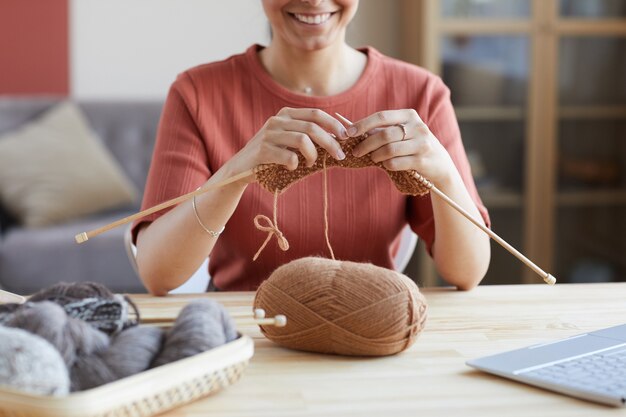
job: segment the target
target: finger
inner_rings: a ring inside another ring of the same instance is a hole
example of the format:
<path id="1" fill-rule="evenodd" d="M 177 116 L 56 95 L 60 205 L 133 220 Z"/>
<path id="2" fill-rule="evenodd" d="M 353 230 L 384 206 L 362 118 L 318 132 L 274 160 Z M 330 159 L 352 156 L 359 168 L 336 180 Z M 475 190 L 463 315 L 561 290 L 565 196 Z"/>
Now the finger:
<path id="1" fill-rule="evenodd" d="M 402 156 L 396 157 L 386 160 L 382 163 L 385 168 L 391 171 L 399 171 L 410 170 L 415 169 L 416 161 L 415 162 L 416 157 L 413 155 L 408 156 Z"/>
<path id="2" fill-rule="evenodd" d="M 386 127 L 399 124 L 407 124 L 407 122 L 416 118 L 420 121 L 421 120 L 415 111 L 411 109 L 405 110 L 389 110 L 377 112 L 367 117 L 356 122 L 347 130 L 350 137 L 358 136 L 377 128 Z"/>
<path id="3" fill-rule="evenodd" d="M 298 157 L 296 153 L 288 149 L 278 146 L 273 146 L 273 149 L 271 149 L 271 158 L 265 161 L 266 164 L 273 163 L 285 166 L 288 170 L 292 171 L 298 168 L 299 162 Z"/>
<path id="4" fill-rule="evenodd" d="M 406 127 L 407 133 L 406 138 L 403 130 L 399 125 L 394 125 L 386 128 L 379 129 L 354 147 L 352 152 L 355 157 L 360 157 L 375 151 L 390 143 L 402 141 L 403 139 L 408 139 L 410 135 L 408 126 Z"/>
<path id="5" fill-rule="evenodd" d="M 345 155 L 342 150 L 340 145 L 337 140 L 333 137 L 325 130 L 315 123 L 301 120 L 287 120 L 282 125 L 282 130 L 306 134 L 314 143 L 315 143 L 324 149 L 334 158 L 340 160 L 344 159 Z"/>
<path id="6" fill-rule="evenodd" d="M 318 152 L 309 136 L 304 133 L 292 131 L 275 131 L 269 134 L 269 138 L 273 144 L 297 150 L 302 154 L 306 161 L 308 167 L 313 166 L 318 156 Z"/>
<path id="7" fill-rule="evenodd" d="M 343 139 L 347 139 L 348 135 L 346 130 L 342 123 L 327 113 L 319 109 L 303 108 L 288 108 L 281 110 L 281 113 L 288 116 L 293 119 L 311 122 L 316 124 L 328 132 L 332 133 L 336 138 Z"/>
<path id="8" fill-rule="evenodd" d="M 405 156 L 415 156 L 417 150 L 417 146 L 414 141 L 402 141 L 398 142 L 393 142 L 385 145 L 377 149 L 369 155 L 372 161 L 375 163 L 383 162 L 395 158 Z"/>

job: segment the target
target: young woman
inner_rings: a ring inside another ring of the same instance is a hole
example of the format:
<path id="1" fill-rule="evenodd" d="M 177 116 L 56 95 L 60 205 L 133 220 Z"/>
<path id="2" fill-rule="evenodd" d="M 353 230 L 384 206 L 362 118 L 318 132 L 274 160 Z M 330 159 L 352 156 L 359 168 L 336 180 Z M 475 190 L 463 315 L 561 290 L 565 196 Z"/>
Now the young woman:
<path id="1" fill-rule="evenodd" d="M 315 143 L 339 161 L 345 157 L 340 144 L 346 137 L 370 133 L 353 151 L 353 155 L 382 162 L 388 170 L 417 170 L 474 216 L 488 223 L 488 215 L 476 192 L 447 89 L 440 78 L 416 66 L 386 57 L 371 47 L 355 50 L 345 43 L 346 28 L 357 11 L 358 0 L 263 0 L 263 7 L 272 28 L 272 40 L 268 46 L 252 45 L 245 53 L 217 62 L 195 67 L 179 75 L 171 88 L 163 112 L 143 203 L 146 208 L 191 191 L 206 183 L 226 179 L 262 164 L 278 163 L 293 171 L 297 166 L 300 152 L 309 166 L 319 158 Z M 225 290 L 253 290 L 279 266 L 294 259 L 315 255 L 328 256 L 323 223 L 324 216 L 322 175 L 317 174 L 297 183 L 279 197 L 278 224 L 291 246 L 285 253 L 272 241 L 256 261 L 251 260 L 267 236 L 253 227 L 254 216 L 272 213 L 273 195 L 257 186 L 252 176 L 199 196 L 194 200 L 148 217 L 134 225 L 139 271 L 144 284 L 152 294 L 163 295 L 182 284 L 210 254 L 211 289 Z M 426 244 L 442 277 L 460 289 L 470 289 L 481 281 L 489 264 L 490 246 L 486 235 L 436 197 L 413 197 L 400 194 L 382 169 L 373 167 L 358 169 L 332 169 L 328 171 L 329 236 L 337 259 L 372 263 L 390 269 L 401 230 L 407 222 Z M 345 127 L 335 116 L 336 111 L 356 123 Z"/>

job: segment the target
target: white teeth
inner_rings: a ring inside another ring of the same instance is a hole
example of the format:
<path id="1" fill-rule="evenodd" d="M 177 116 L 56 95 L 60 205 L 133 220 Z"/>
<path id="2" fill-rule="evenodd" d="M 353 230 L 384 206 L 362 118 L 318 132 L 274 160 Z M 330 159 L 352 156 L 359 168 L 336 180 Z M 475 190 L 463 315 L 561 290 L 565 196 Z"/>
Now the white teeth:
<path id="1" fill-rule="evenodd" d="M 294 14 L 294 15 L 298 21 L 305 23 L 314 25 L 318 25 L 322 23 L 324 23 L 330 18 L 331 14 L 332 13 L 326 13 L 314 15 L 310 15 L 298 14 Z"/>

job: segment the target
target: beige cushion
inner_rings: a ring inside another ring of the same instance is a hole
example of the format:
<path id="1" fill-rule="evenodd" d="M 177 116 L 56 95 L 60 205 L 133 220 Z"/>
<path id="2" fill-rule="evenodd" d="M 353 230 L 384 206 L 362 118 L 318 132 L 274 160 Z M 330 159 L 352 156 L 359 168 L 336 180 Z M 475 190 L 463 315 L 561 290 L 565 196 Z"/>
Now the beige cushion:
<path id="1" fill-rule="evenodd" d="M 0 203 L 26 227 L 39 227 L 61 222 L 103 210 L 133 203 L 137 195 L 136 189 L 127 178 L 110 153 L 88 127 L 88 123 L 77 106 L 67 101 L 54 107 L 36 120 L 22 126 L 16 131 L 0 136 Z"/>

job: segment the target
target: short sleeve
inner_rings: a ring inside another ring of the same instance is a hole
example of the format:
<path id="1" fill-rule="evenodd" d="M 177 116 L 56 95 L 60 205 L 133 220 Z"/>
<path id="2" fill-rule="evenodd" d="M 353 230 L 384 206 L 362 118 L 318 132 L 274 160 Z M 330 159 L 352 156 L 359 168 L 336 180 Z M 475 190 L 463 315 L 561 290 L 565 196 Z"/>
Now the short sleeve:
<path id="1" fill-rule="evenodd" d="M 157 132 L 156 142 L 148 175 L 142 203 L 142 210 L 189 192 L 195 189 L 206 181 L 211 175 L 208 164 L 206 145 L 197 123 L 197 97 L 191 78 L 184 72 L 177 79 L 170 88 L 161 116 Z M 132 236 L 135 243 L 138 229 L 141 224 L 154 221 L 172 208 L 168 208 L 149 215 L 135 222 L 132 227 Z"/>
<path id="2" fill-rule="evenodd" d="M 419 114 L 433 134 L 438 138 L 451 157 L 470 195 L 477 207 L 487 226 L 490 227 L 489 215 L 479 196 L 474 182 L 466 153 L 462 141 L 459 127 L 450 98 L 450 92 L 439 77 L 432 76 L 425 91 L 427 106 L 426 114 Z M 414 197 L 409 199 L 408 210 L 408 220 L 412 229 L 425 243 L 428 252 L 432 255 L 432 247 L 434 242 L 435 230 L 434 218 L 430 196 Z"/>

